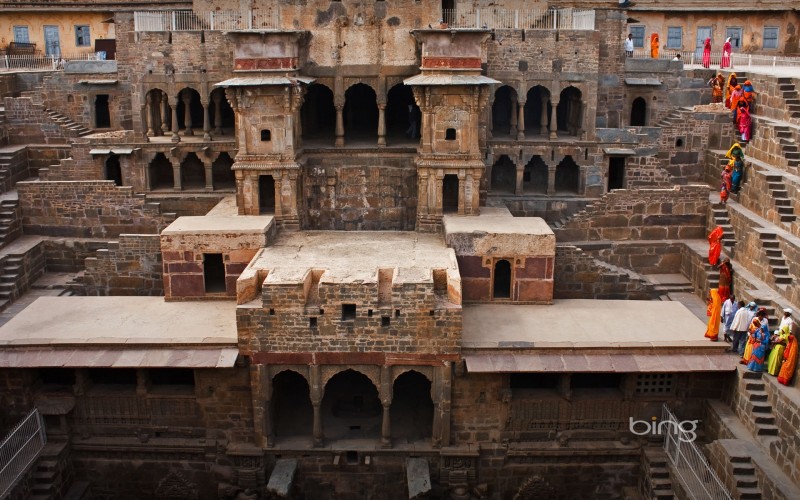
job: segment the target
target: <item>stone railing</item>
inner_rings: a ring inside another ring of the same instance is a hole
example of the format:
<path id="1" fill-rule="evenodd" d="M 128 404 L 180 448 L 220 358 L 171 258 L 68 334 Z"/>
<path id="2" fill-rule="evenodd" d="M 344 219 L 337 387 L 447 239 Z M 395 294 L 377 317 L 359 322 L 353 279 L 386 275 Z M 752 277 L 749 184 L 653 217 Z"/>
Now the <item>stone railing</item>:
<path id="1" fill-rule="evenodd" d="M 134 16 L 134 29 L 138 32 L 198 31 L 236 31 L 274 29 L 281 29 L 281 17 L 279 9 L 271 9 L 264 12 L 256 12 L 248 10 L 236 11 L 210 11 L 206 12 L 186 10 L 162 11 L 135 11 Z"/>
<path id="2" fill-rule="evenodd" d="M 595 27 L 595 11 L 568 8 L 562 9 L 509 9 L 485 8 L 472 10 L 462 9 L 443 9 L 443 13 L 441 28 L 468 29 L 512 29 L 535 30 L 584 30 L 593 31 Z"/>

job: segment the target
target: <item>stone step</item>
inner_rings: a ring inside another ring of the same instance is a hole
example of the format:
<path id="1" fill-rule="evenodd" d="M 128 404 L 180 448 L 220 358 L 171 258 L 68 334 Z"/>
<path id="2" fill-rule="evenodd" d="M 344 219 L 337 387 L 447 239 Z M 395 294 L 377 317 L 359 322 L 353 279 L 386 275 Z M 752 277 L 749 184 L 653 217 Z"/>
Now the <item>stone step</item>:
<path id="1" fill-rule="evenodd" d="M 753 467 L 749 460 L 747 462 L 733 463 L 733 474 L 737 476 L 749 477 L 750 476 L 755 476 L 755 472 Z"/>
<path id="2" fill-rule="evenodd" d="M 752 380 L 745 383 L 745 390 L 748 391 L 763 391 L 765 387 L 765 383 L 764 382 L 759 380 L 759 381 Z M 754 372 L 750 372 L 748 373 L 752 373 Z"/>
<path id="3" fill-rule="evenodd" d="M 772 413 L 772 406 L 763 402 L 753 402 L 752 412 L 755 413 Z"/>
<path id="4" fill-rule="evenodd" d="M 787 197 L 783 197 L 781 198 L 776 198 L 773 200 L 775 205 L 780 206 L 791 206 L 792 204 L 792 200 Z"/>
<path id="5" fill-rule="evenodd" d="M 757 487 L 758 482 L 755 476 L 749 477 L 751 476 L 735 476 L 737 488 L 753 488 Z"/>
<path id="6" fill-rule="evenodd" d="M 766 241 L 762 241 L 762 247 L 767 248 L 779 248 L 779 242 L 776 240 L 768 240 Z"/>
<path id="7" fill-rule="evenodd" d="M 792 214 L 781 214 L 780 217 L 780 221 L 784 223 L 787 223 L 794 222 L 797 218 L 798 217 Z"/>
<path id="8" fill-rule="evenodd" d="M 778 436 L 779 432 L 779 428 L 774 425 L 765 424 L 758 427 L 757 431 L 757 435 L 761 436 L 763 435 Z"/>
<path id="9" fill-rule="evenodd" d="M 761 491 L 757 487 L 753 488 L 738 488 L 739 492 L 738 499 L 743 500 L 760 500 L 762 497 Z"/>
<path id="10" fill-rule="evenodd" d="M 767 231 L 760 231 L 759 234 L 759 238 L 762 240 L 776 240 L 777 236 L 776 233 Z"/>
<path id="11" fill-rule="evenodd" d="M 766 252 L 767 257 L 783 257 L 783 252 L 779 249 L 765 249 L 765 254 Z"/>
<path id="12" fill-rule="evenodd" d="M 789 270 L 788 266 L 775 266 L 771 268 L 773 275 L 787 275 L 789 274 Z"/>
<path id="13" fill-rule="evenodd" d="M 774 276 L 775 283 L 781 285 L 787 285 L 792 284 L 793 280 L 791 276 Z M 774 322 L 772 322 L 776 324 L 778 323 Z"/>

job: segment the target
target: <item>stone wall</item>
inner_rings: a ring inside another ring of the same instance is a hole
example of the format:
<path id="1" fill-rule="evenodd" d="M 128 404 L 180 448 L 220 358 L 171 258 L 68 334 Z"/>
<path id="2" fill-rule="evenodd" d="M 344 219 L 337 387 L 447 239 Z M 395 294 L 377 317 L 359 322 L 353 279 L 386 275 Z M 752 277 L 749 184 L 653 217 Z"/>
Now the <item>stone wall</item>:
<path id="1" fill-rule="evenodd" d="M 144 235 L 122 234 L 117 241 L 109 242 L 105 248 L 98 250 L 95 257 L 87 258 L 85 263 L 86 269 L 84 280 L 86 287 L 86 295 L 110 296 L 119 295 L 146 296 L 163 295 L 162 263 L 159 235 Z"/>
<path id="2" fill-rule="evenodd" d="M 560 244 L 556 246 L 554 290 L 554 299 L 607 299 L 650 300 L 654 298 L 656 293 L 651 284 L 632 271 L 611 265 L 593 257 L 576 246 Z"/>
<path id="3" fill-rule="evenodd" d="M 60 161 L 69 157 L 72 151 L 69 145 L 61 146 L 60 144 L 47 147 L 40 146 L 27 148 L 28 155 L 28 177 L 36 177 L 40 170 L 44 170 L 59 163 Z M 27 177 L 18 179 L 26 181 Z"/>
<path id="4" fill-rule="evenodd" d="M 692 185 L 666 189 L 639 189 L 617 190 L 608 193 L 565 222 L 563 226 L 554 230 L 558 241 L 618 240 L 651 240 L 697 238 L 704 238 L 706 222 L 708 198 L 708 187 L 700 185 Z"/>
<path id="5" fill-rule="evenodd" d="M 584 252 L 612 265 L 632 270 L 641 274 L 665 274 L 680 273 L 683 244 L 678 242 L 666 240 L 657 244 L 650 242 L 633 241 L 629 242 L 615 242 L 606 247 L 595 249 L 588 245 L 582 247 Z"/>
<path id="6" fill-rule="evenodd" d="M 11 152 L 4 162 L 0 175 L 0 191 L 5 192 L 10 191 L 18 181 L 27 179 L 30 175 L 28 163 L 28 147 L 22 147 Z"/>
<path id="7" fill-rule="evenodd" d="M 125 82 L 119 82 L 117 72 L 108 74 L 78 73 L 60 71 L 51 73 L 43 82 L 42 95 L 47 108 L 53 110 L 90 129 L 98 129 L 95 117 L 95 100 L 98 95 L 108 95 L 108 108 L 110 120 L 110 129 L 132 129 L 133 125 L 132 118 L 133 108 L 131 104 L 132 88 Z M 100 84 L 90 82 L 101 81 L 118 81 L 113 84 L 104 83 Z"/>
<path id="8" fill-rule="evenodd" d="M 786 103 L 783 92 L 780 88 L 779 80 L 794 83 L 796 92 L 800 92 L 800 78 L 781 78 L 774 76 L 755 74 L 746 76 L 751 81 L 757 94 L 755 113 L 777 120 L 784 121 L 794 125 L 800 125 L 800 118 L 792 116 L 792 112 Z"/>
<path id="9" fill-rule="evenodd" d="M 85 238 L 105 237 L 110 238 L 116 237 L 123 233 L 157 233 L 174 219 L 174 214 L 162 214 L 158 204 L 147 203 L 143 197 L 134 195 L 130 187 L 116 187 L 112 181 L 82 181 L 50 182 L 26 181 L 17 184 L 23 217 L 24 231 L 28 234 L 36 234 Z"/>
<path id="10" fill-rule="evenodd" d="M 50 272 L 63 272 L 74 273 L 85 269 L 85 259 L 95 257 L 97 251 L 104 248 L 108 242 L 104 240 L 69 238 L 47 238 L 43 240 L 46 268 Z"/>
<path id="11" fill-rule="evenodd" d="M 34 143 L 49 144 L 66 144 L 70 136 L 63 127 L 51 120 L 45 111 L 43 106 L 35 103 L 31 98 L 27 97 L 12 98 L 6 97 L 4 101 L 9 144 L 30 144 Z"/>
<path id="12" fill-rule="evenodd" d="M 44 274 L 45 268 L 44 246 L 42 242 L 35 239 L 27 239 L 12 247 L 6 247 L 4 255 L 0 256 L 0 267 L 4 275 L 3 282 L 11 287 L 6 289 L 10 294 L 8 300 L 12 301 L 22 296 L 31 286 L 34 282 Z"/>

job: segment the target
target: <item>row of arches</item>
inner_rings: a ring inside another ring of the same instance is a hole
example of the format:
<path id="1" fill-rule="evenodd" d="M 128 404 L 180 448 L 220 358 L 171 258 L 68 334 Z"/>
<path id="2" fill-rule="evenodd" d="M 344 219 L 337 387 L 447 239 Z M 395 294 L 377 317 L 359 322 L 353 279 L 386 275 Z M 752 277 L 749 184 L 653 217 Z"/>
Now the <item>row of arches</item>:
<path id="1" fill-rule="evenodd" d="M 158 152 L 148 165 L 148 186 L 151 191 L 183 189 L 191 190 L 211 188 L 215 190 L 228 190 L 235 189 L 235 177 L 231 168 L 234 162 L 230 155 L 226 152 L 220 153 L 214 161 L 210 163 L 210 168 L 193 152 L 188 153 L 179 163 L 175 164 L 168 159 L 164 153 Z"/>
<path id="2" fill-rule="evenodd" d="M 538 155 L 534 155 L 524 167 L 522 179 L 522 192 L 527 193 L 550 194 L 579 194 L 580 184 L 580 167 L 570 155 L 566 156 L 554 169 L 552 183 L 550 177 L 551 173 L 548 164 Z M 490 189 L 493 193 L 506 193 L 513 194 L 517 192 L 517 167 L 508 155 L 501 155 L 493 165 L 491 170 Z"/>
<path id="3" fill-rule="evenodd" d="M 529 89 L 525 97 L 524 105 L 520 108 L 521 101 L 515 89 L 508 85 L 503 85 L 495 91 L 492 109 L 491 123 L 493 136 L 513 135 L 519 138 L 536 135 L 556 137 L 558 132 L 577 136 L 582 130 L 583 111 L 582 92 L 574 86 L 569 86 L 561 91 L 554 107 L 550 90 L 543 86 L 537 85 Z"/>
<path id="4" fill-rule="evenodd" d="M 233 135 L 235 126 L 235 116 L 233 110 L 225 97 L 224 89 L 218 88 L 213 90 L 206 100 L 202 100 L 201 95 L 196 89 L 189 87 L 184 87 L 174 97 L 159 88 L 150 89 L 145 96 L 145 118 L 146 136 L 151 137 L 169 135 L 174 139 L 183 136 L 203 135 L 205 139 L 210 139 L 211 135 Z"/>
<path id="5" fill-rule="evenodd" d="M 377 388 L 367 376 L 353 369 L 349 369 L 333 376 L 325 385 L 320 409 L 324 438 L 329 440 L 352 439 L 381 439 L 381 428 L 384 410 Z M 431 382 L 419 372 L 412 370 L 402 374 L 394 380 L 390 408 L 391 438 L 412 441 L 424 440 L 432 436 L 434 409 L 431 393 Z M 272 378 L 272 395 L 270 403 L 270 413 L 273 424 L 272 432 L 277 440 L 296 437 L 311 437 L 313 432 L 313 412 L 308 381 L 296 371 L 286 369 Z"/>

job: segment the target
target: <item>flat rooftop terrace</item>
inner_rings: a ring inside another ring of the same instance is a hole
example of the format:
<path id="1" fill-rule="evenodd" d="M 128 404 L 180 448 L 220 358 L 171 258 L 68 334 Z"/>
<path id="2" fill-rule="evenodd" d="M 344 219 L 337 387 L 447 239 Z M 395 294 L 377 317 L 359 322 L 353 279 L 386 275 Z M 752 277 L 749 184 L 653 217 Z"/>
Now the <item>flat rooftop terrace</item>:
<path id="1" fill-rule="evenodd" d="M 398 270 L 394 281 L 403 282 L 431 282 L 433 269 L 448 269 L 457 272 L 457 262 L 453 250 L 446 247 L 441 235 L 410 232 L 382 232 L 313 231 L 309 232 L 287 232 L 279 234 L 274 244 L 262 250 L 254 259 L 250 267 L 256 269 L 270 269 L 264 284 L 296 283 L 302 280 L 309 269 L 325 270 L 323 281 L 345 283 L 376 282 L 378 269 L 393 268 Z"/>

